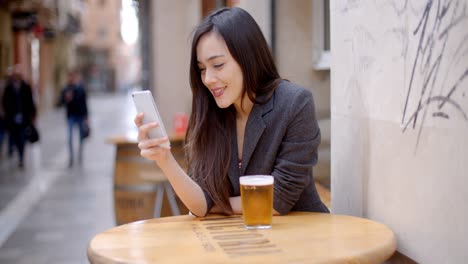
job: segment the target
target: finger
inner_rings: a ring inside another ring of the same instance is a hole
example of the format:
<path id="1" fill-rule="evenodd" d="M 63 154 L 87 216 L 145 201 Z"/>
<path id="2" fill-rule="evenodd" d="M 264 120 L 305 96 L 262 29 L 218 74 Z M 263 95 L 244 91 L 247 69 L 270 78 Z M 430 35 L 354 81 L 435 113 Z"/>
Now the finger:
<path id="1" fill-rule="evenodd" d="M 166 137 L 161 137 L 163 138 L 158 138 L 152 139 L 142 140 L 138 143 L 138 147 L 141 149 L 146 149 L 155 147 L 159 147 L 162 144 L 168 141 L 168 138 Z"/>
<path id="2" fill-rule="evenodd" d="M 158 123 L 154 122 L 152 123 L 150 123 L 139 126 L 138 141 L 143 140 L 148 138 L 148 134 L 151 129 L 158 127 Z"/>
<path id="3" fill-rule="evenodd" d="M 140 151 L 140 155 L 145 158 L 152 160 L 156 160 L 158 157 L 159 156 L 163 154 L 166 150 L 160 147 L 153 147 L 151 148 L 143 149 Z"/>
<path id="4" fill-rule="evenodd" d="M 134 121 L 134 122 L 136 125 L 138 127 L 142 125 L 142 122 L 144 114 L 142 113 L 138 113 L 135 118 Z"/>
<path id="5" fill-rule="evenodd" d="M 160 151 L 160 148 L 155 147 L 157 148 L 145 149 L 140 151 L 140 155 L 143 157 L 148 159 L 153 160 L 157 157 Z"/>

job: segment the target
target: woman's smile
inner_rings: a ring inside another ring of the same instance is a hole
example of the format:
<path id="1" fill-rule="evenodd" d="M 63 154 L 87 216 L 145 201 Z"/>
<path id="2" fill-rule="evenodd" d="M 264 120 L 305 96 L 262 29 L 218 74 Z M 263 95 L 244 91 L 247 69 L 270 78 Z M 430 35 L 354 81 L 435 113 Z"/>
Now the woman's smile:
<path id="1" fill-rule="evenodd" d="M 227 87 L 219 87 L 211 89 L 211 91 L 213 95 L 216 99 L 216 97 L 221 97 L 224 93 L 224 92 Z"/>

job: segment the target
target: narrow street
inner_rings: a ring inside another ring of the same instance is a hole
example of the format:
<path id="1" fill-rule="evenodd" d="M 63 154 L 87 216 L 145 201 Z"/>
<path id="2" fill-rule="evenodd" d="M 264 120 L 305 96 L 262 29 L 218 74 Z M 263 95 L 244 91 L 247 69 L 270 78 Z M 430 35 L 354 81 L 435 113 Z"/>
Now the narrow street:
<path id="1" fill-rule="evenodd" d="M 18 264 L 64 264 L 87 263 L 86 250 L 89 240 L 96 234 L 114 226 L 112 187 L 115 146 L 106 143 L 106 138 L 111 135 L 119 134 L 134 129 L 132 121 L 135 111 L 128 95 L 124 94 L 117 95 L 102 94 L 89 96 L 90 109 L 91 135 L 85 143 L 83 164 L 68 168 L 68 153 L 66 127 L 64 109 L 55 109 L 39 115 L 38 126 L 42 137 L 39 143 L 27 146 L 24 170 L 18 169 L 16 157 L 8 158 L 4 152 L 0 162 L 0 263 L 5 264 L 13 263 Z"/>

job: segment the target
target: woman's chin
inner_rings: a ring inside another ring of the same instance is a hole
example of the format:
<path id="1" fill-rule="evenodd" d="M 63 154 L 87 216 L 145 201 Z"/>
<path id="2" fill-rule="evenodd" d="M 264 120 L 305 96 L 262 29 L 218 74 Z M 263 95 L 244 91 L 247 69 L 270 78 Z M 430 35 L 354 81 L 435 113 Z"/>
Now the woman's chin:
<path id="1" fill-rule="evenodd" d="M 216 103 L 218 107 L 224 109 L 224 108 L 228 108 L 232 103 L 229 103 L 221 101 L 216 100 Z"/>

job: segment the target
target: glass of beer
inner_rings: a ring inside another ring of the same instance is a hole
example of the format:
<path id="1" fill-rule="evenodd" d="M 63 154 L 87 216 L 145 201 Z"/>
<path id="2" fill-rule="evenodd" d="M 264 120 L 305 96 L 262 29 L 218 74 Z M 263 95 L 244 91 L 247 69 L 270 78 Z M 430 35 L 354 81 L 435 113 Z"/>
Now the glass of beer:
<path id="1" fill-rule="evenodd" d="M 241 200 L 244 223 L 247 229 L 267 229 L 271 227 L 272 223 L 273 195 L 273 186 L 274 180 L 273 176 L 265 175 L 254 175 L 250 176 L 244 176 L 240 177 Z"/>

